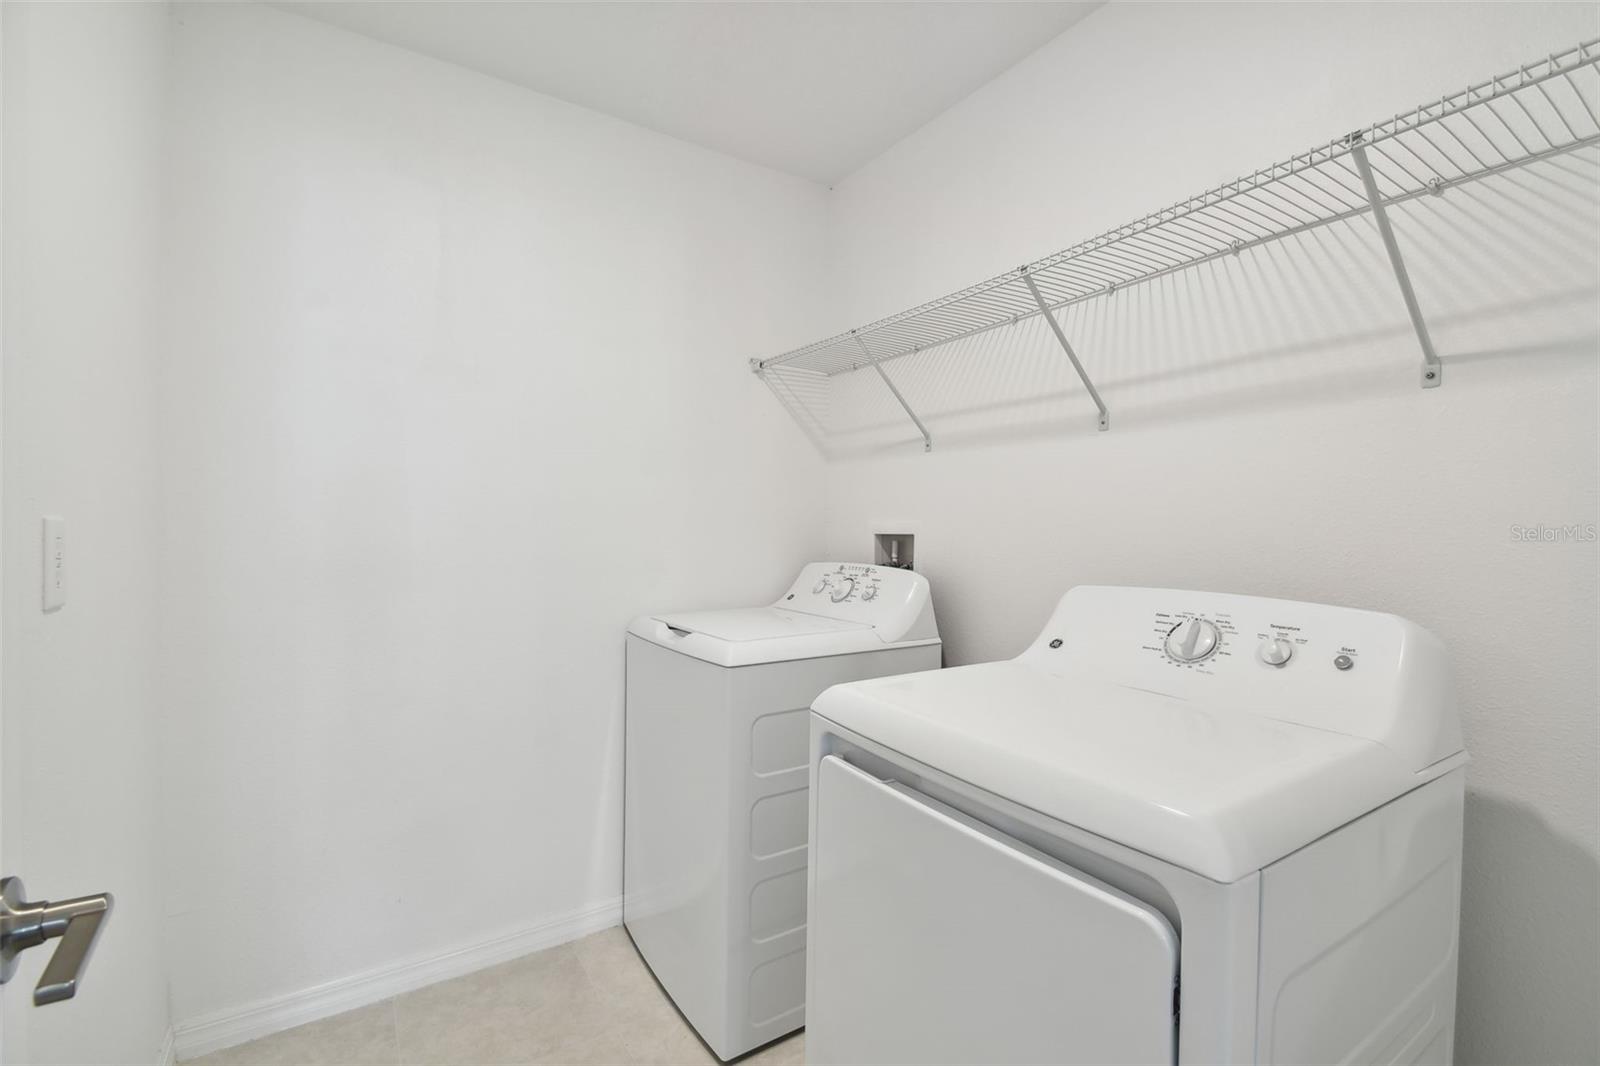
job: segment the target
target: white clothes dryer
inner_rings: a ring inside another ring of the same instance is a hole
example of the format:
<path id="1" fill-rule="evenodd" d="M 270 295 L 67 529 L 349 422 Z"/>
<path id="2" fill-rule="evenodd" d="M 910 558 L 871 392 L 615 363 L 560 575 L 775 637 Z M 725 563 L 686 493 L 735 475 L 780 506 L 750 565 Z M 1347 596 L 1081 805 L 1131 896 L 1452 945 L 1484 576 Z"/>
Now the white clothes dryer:
<path id="1" fill-rule="evenodd" d="M 1038 640 L 1015 660 L 835 686 L 816 699 L 813 719 L 807 1060 L 811 1063 L 1450 1063 L 1455 1007 L 1465 754 L 1443 646 L 1426 631 L 1398 617 L 1337 607 L 1179 590 L 1081 587 L 1066 594 Z"/>

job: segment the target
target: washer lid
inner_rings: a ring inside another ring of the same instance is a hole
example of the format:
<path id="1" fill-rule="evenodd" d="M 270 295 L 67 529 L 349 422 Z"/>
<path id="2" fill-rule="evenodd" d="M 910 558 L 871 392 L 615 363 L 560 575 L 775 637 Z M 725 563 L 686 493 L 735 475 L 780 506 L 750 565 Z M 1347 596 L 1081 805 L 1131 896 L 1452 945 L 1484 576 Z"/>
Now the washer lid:
<path id="1" fill-rule="evenodd" d="M 719 640 L 733 642 L 776 639 L 868 629 L 866 624 L 771 607 L 676 613 L 653 616 L 670 628 L 681 632 L 701 634 Z"/>
<path id="2" fill-rule="evenodd" d="M 724 667 L 746 666 L 879 650 L 889 647 L 872 625 L 808 614 L 774 607 L 667 614 L 637 618 L 629 627 L 630 634 L 674 651 Z"/>
<path id="3" fill-rule="evenodd" d="M 1464 754 L 1416 772 L 1395 751 L 1371 740 L 1281 720 L 1255 710 L 1233 710 L 1096 680 L 1055 676 L 1022 662 L 1010 661 L 855 682 L 830 688 L 813 705 L 819 715 L 870 740 L 1025 807 L 1224 883 L 1233 882 L 1465 761 Z"/>

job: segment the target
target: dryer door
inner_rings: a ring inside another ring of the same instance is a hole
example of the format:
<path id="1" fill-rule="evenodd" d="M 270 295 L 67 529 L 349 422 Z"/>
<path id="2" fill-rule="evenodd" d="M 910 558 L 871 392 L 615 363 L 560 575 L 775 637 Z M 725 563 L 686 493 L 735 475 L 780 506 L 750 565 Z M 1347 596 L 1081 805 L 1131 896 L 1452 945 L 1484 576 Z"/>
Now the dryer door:
<path id="1" fill-rule="evenodd" d="M 1173 1063 L 1176 1044 L 1174 1002 L 1178 940 L 1167 920 L 1152 908 L 897 782 L 880 781 L 833 755 L 821 760 L 814 793 L 806 1051 L 808 1063 Z"/>

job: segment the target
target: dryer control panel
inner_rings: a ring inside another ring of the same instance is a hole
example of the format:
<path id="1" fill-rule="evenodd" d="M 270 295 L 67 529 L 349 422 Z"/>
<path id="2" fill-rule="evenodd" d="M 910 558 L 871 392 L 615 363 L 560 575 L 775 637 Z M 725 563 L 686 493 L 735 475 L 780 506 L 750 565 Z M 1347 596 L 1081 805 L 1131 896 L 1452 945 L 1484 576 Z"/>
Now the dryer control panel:
<path id="1" fill-rule="evenodd" d="M 808 563 L 789 590 L 775 602 L 774 607 L 873 626 L 886 642 L 937 638 L 928 580 L 912 571 L 869 564 L 832 562 Z"/>
<path id="2" fill-rule="evenodd" d="M 1254 714 L 1370 739 L 1404 751 L 1418 768 L 1462 750 L 1462 742 L 1447 658 L 1440 642 L 1423 628 L 1394 615 L 1328 605 L 1184 590 L 1083 586 L 1066 593 L 1045 629 L 1019 660 L 1058 676 L 1090 679 L 1168 695 L 1222 710 Z"/>

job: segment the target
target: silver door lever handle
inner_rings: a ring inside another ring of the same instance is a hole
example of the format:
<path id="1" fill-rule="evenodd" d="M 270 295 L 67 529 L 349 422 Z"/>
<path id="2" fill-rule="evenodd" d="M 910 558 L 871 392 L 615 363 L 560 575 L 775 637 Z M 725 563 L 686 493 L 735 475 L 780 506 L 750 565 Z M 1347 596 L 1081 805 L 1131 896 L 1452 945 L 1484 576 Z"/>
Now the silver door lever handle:
<path id="1" fill-rule="evenodd" d="M 71 998 L 75 995 L 85 966 L 113 901 L 109 892 L 56 902 L 26 902 L 24 886 L 18 877 L 0 878 L 0 984 L 8 981 L 14 973 L 20 953 L 47 940 L 59 938 L 61 942 L 47 964 L 34 992 L 34 1005 L 39 1006 Z"/>

